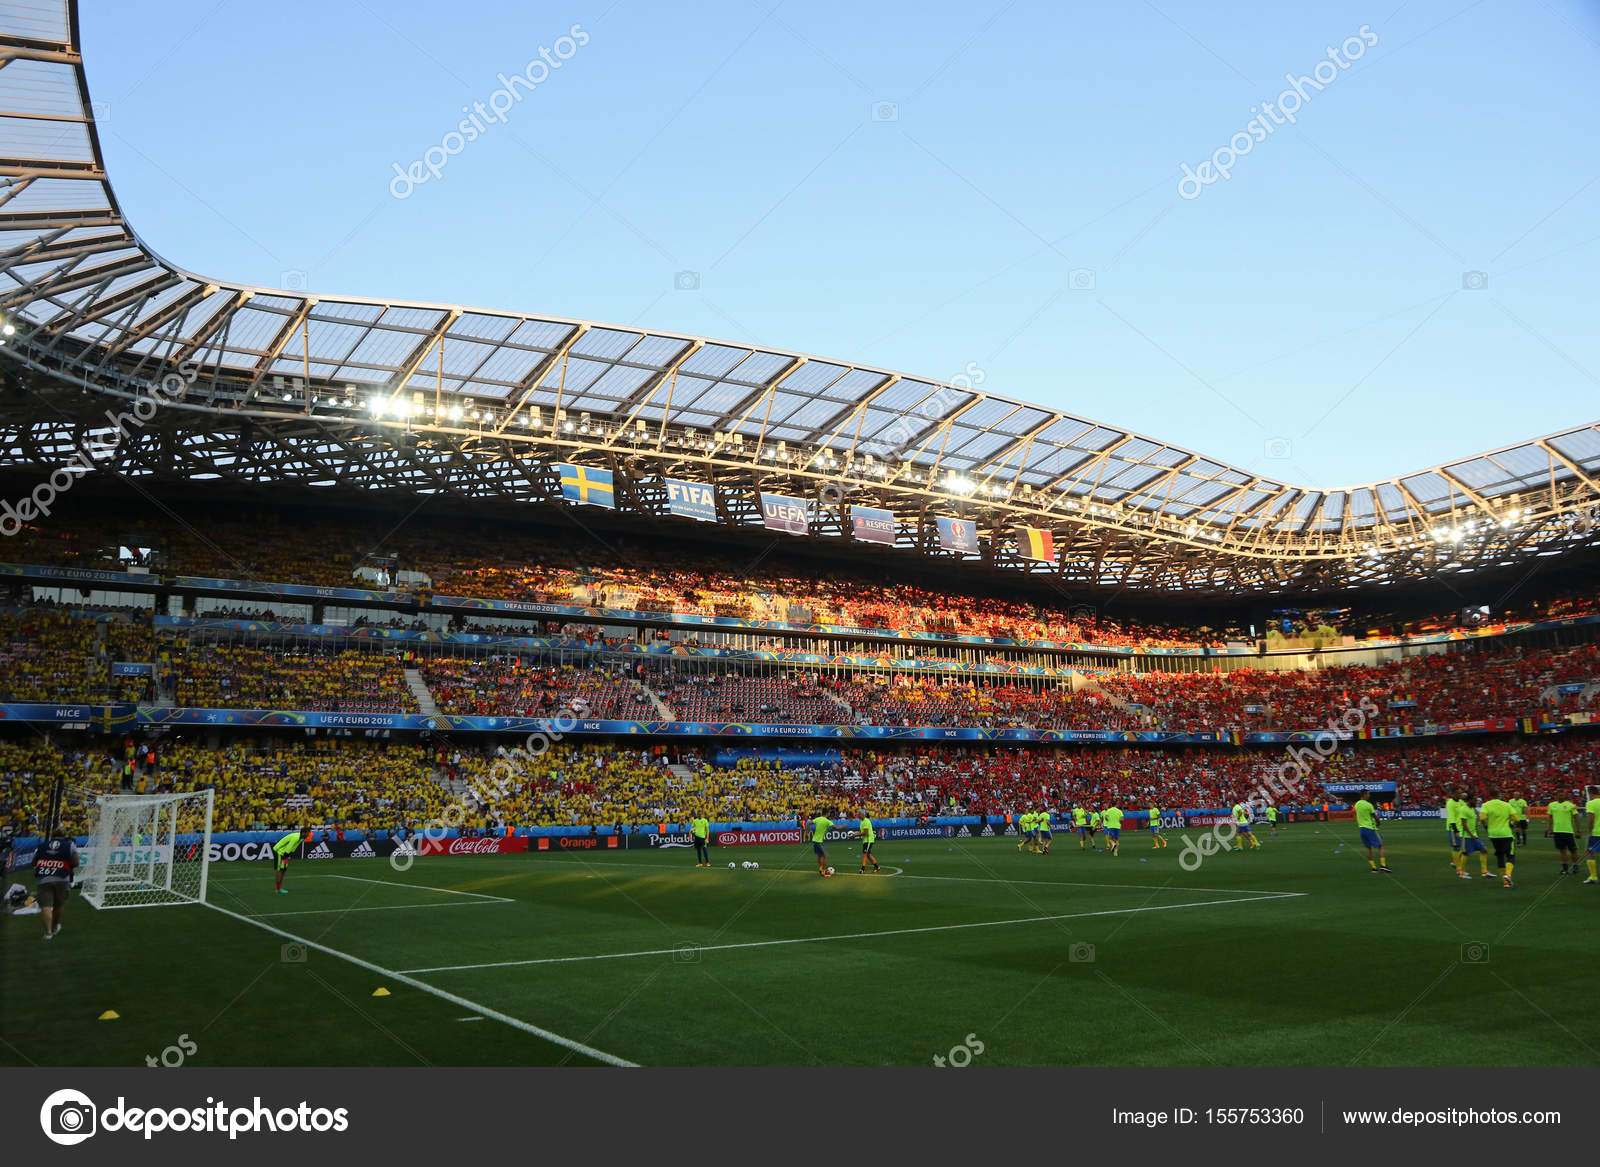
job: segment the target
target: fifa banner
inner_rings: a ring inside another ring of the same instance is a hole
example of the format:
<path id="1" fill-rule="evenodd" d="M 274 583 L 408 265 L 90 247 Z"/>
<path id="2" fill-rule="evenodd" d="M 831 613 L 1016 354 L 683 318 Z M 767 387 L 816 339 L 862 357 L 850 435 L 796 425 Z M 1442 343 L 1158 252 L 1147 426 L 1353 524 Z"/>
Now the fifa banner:
<path id="1" fill-rule="evenodd" d="M 668 478 L 663 481 L 666 488 L 668 507 L 671 514 L 703 521 L 715 521 L 715 487 L 692 482 Z"/>
<path id="2" fill-rule="evenodd" d="M 850 510 L 853 533 L 857 540 L 893 546 L 896 542 L 897 526 L 893 513 L 886 510 L 856 505 L 852 505 Z"/>
<path id="3" fill-rule="evenodd" d="M 560 476 L 562 497 L 569 501 L 615 509 L 614 485 L 612 471 L 564 463 L 556 465 Z"/>
<path id="4" fill-rule="evenodd" d="M 1017 527 L 1017 553 L 1027 559 L 1053 563 L 1055 559 L 1052 531 L 1027 527 Z"/>
<path id="5" fill-rule="evenodd" d="M 976 554 L 979 549 L 976 524 L 969 520 L 944 517 L 937 517 L 937 522 L 939 546 L 943 549 L 965 554 Z"/>
<path id="6" fill-rule="evenodd" d="M 809 531 L 809 521 L 806 503 L 802 500 L 763 492 L 761 496 L 763 522 L 767 529 L 797 535 L 806 535 Z"/>

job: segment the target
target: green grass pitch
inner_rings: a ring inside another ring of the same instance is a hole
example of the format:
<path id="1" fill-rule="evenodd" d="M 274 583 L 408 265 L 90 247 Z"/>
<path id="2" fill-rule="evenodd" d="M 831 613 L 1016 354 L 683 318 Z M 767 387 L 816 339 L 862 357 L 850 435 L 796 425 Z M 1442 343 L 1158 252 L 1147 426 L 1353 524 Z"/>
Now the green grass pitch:
<path id="1" fill-rule="evenodd" d="M 138 1065 L 181 1043 L 187 1065 L 583 1065 L 597 1060 L 573 1045 L 636 1064 L 931 1064 L 968 1040 L 973 1065 L 1593 1065 L 1600 1057 L 1600 1016 L 1593 1008 L 1600 889 L 1558 876 L 1556 856 L 1537 828 L 1517 867 L 1518 887 L 1452 876 L 1439 823 L 1389 824 L 1391 876 L 1369 874 L 1351 824 L 1288 825 L 1253 853 L 1213 855 L 1193 874 L 1180 869 L 1181 833 L 1161 852 L 1133 830 L 1120 857 L 1081 851 L 1074 836 L 1057 835 L 1052 855 L 1021 854 L 1006 838 L 878 843 L 884 875 L 858 877 L 856 846 L 834 844 L 835 879 L 816 876 L 809 846 L 718 849 L 714 868 L 698 870 L 685 850 L 422 859 L 400 874 L 383 861 L 297 862 L 278 897 L 267 865 L 213 864 L 212 902 L 251 921 L 202 907 L 95 912 L 74 898 L 57 940 L 42 942 L 36 918 L 6 916 L 0 946 L 0 1063 Z M 726 866 L 759 860 L 760 872 Z"/>

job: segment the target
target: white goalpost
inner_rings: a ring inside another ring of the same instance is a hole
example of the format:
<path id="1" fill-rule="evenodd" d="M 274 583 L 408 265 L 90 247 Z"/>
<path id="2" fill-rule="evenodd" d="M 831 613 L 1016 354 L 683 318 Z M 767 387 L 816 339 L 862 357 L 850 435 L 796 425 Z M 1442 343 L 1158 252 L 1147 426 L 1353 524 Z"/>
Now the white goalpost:
<path id="1" fill-rule="evenodd" d="M 209 789 L 190 793 L 159 795 L 101 795 L 89 809 L 88 841 L 80 854 L 81 895 L 95 908 L 102 909 L 205 903 L 215 792 Z"/>

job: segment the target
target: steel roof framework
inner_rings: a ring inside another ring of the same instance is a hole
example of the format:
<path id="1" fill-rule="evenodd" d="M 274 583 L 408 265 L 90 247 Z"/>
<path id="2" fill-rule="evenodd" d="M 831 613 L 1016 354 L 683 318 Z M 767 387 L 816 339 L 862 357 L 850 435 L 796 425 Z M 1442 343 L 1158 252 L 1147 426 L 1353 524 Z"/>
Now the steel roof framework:
<path id="1" fill-rule="evenodd" d="M 1273 481 L 1140 434 L 970 388 L 820 357 L 595 322 L 439 305 L 311 295 L 201 278 L 163 260 L 126 224 L 105 171 L 79 45 L 76 0 L 0 2 L 0 315 L 16 329 L 0 350 L 35 373 L 28 396 L 0 401 L 5 464 L 46 467 L 92 430 L 108 402 L 145 394 L 175 370 L 201 369 L 193 383 L 105 462 L 125 474 L 345 487 L 557 502 L 556 460 L 596 461 L 620 474 L 619 507 L 664 514 L 660 478 L 671 474 L 719 486 L 722 522 L 759 525 L 758 492 L 773 490 L 813 500 L 818 533 L 845 535 L 841 500 L 891 508 L 901 520 L 901 546 L 938 555 L 933 517 L 959 513 L 979 523 L 989 561 L 1097 585 L 1236 593 L 1395 582 L 1563 552 L 1592 538 L 1600 500 L 1600 422 L 1381 482 L 1328 490 Z M 1050 527 L 1062 554 L 1049 566 L 1016 558 L 1009 527 Z"/>

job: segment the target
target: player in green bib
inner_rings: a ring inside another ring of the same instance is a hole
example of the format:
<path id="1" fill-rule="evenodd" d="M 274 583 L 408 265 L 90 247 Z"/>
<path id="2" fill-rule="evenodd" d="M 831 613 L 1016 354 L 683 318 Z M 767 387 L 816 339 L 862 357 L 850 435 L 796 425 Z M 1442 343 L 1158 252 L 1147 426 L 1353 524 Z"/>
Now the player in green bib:
<path id="1" fill-rule="evenodd" d="M 819 875 L 826 877 L 830 874 L 827 863 L 828 855 L 826 845 L 827 831 L 833 827 L 833 821 L 820 813 L 811 819 L 812 829 L 812 843 L 818 867 Z"/>
<path id="2" fill-rule="evenodd" d="M 1074 829 L 1080 840 L 1080 849 L 1086 849 L 1089 837 L 1087 812 L 1080 806 L 1075 806 L 1072 813 L 1073 817 Z"/>
<path id="3" fill-rule="evenodd" d="M 1369 862 L 1369 866 L 1374 873 L 1389 873 L 1392 869 L 1387 865 L 1382 837 L 1378 827 L 1376 809 L 1368 793 L 1363 793 L 1353 807 L 1363 846 L 1366 851 Z"/>
<path id="4" fill-rule="evenodd" d="M 875 832 L 871 818 L 864 816 L 860 820 L 860 824 L 858 830 L 862 844 L 861 863 L 860 873 L 865 875 L 869 862 L 874 873 L 878 873 L 880 869 L 876 860 L 872 853 L 872 848 L 875 842 Z"/>
<path id="5" fill-rule="evenodd" d="M 1092 844 L 1096 833 L 1100 830 L 1102 825 L 1102 815 L 1098 812 L 1090 810 L 1088 818 L 1088 829 L 1089 837 Z M 1094 844 L 1094 850 L 1098 852 L 1102 850 L 1098 844 Z"/>
<path id="6" fill-rule="evenodd" d="M 1462 790 L 1456 801 L 1457 824 L 1461 849 L 1453 856 L 1458 878 L 1470 880 L 1471 876 L 1466 871 L 1467 858 L 1474 854 L 1478 855 L 1481 878 L 1495 878 L 1488 870 L 1488 852 L 1479 833 L 1479 822 L 1477 813 L 1467 796 L 1467 791 Z"/>
<path id="7" fill-rule="evenodd" d="M 1034 816 L 1033 812 L 1023 812 L 1017 819 L 1017 825 L 1019 833 L 1019 842 L 1017 848 L 1019 852 L 1025 849 L 1033 849 Z"/>
<path id="8" fill-rule="evenodd" d="M 696 867 L 710 867 L 708 844 L 709 840 L 709 820 L 704 817 L 695 817 L 690 820 L 690 827 L 696 854 Z"/>
<path id="9" fill-rule="evenodd" d="M 283 888 L 283 881 L 286 874 L 289 857 L 298 849 L 303 841 L 310 841 L 310 832 L 303 824 L 283 836 L 272 845 L 275 862 L 276 883 L 278 894 L 288 894 L 287 889 Z"/>
<path id="10" fill-rule="evenodd" d="M 1514 887 L 1516 809 L 1511 803 L 1501 798 L 1499 790 L 1492 790 L 1489 798 L 1481 807 L 1481 816 L 1486 829 L 1490 844 L 1494 851 L 1497 868 L 1502 872 L 1503 886 L 1508 889 Z"/>
<path id="11" fill-rule="evenodd" d="M 1462 865 L 1458 862 L 1460 856 L 1462 843 L 1460 829 L 1458 801 L 1454 795 L 1448 795 L 1445 800 L 1443 814 L 1447 828 L 1447 837 L 1450 853 L 1450 860 L 1452 867 L 1459 871 Z"/>
<path id="12" fill-rule="evenodd" d="M 1053 835 L 1050 810 L 1046 809 L 1037 812 L 1037 834 L 1040 852 L 1045 854 L 1049 853 Z"/>
<path id="13" fill-rule="evenodd" d="M 1590 792 L 1596 795 L 1588 800 L 1584 809 L 1588 816 L 1589 838 L 1586 854 L 1586 863 L 1589 877 L 1583 881 L 1587 885 L 1600 884 L 1600 876 L 1597 876 L 1597 861 L 1600 861 L 1600 789 L 1589 787 Z"/>
<path id="14" fill-rule="evenodd" d="M 1159 806 L 1151 805 L 1148 809 L 1149 820 L 1148 825 L 1152 840 L 1152 849 L 1165 848 L 1168 844 L 1161 830 L 1161 812 Z"/>
<path id="15" fill-rule="evenodd" d="M 1235 830 L 1235 851 L 1243 851 L 1247 842 L 1252 850 L 1262 845 L 1254 835 L 1251 822 L 1252 815 L 1249 807 L 1243 801 L 1234 805 L 1231 812 Z"/>
<path id="16" fill-rule="evenodd" d="M 1515 812 L 1515 816 L 1512 824 L 1518 846 L 1526 846 L 1528 841 L 1527 833 L 1528 829 L 1528 823 L 1527 808 L 1529 804 L 1525 798 L 1519 797 L 1507 800 Z"/>
<path id="17" fill-rule="evenodd" d="M 1560 874 L 1565 875 L 1578 873 L 1579 869 L 1577 861 L 1574 822 L 1578 808 L 1570 799 L 1559 798 L 1549 801 L 1548 808 L 1551 824 L 1551 834 L 1562 864 Z"/>
<path id="18" fill-rule="evenodd" d="M 1123 813 L 1116 805 L 1104 809 L 1101 813 L 1101 819 L 1105 827 L 1109 853 L 1115 856 L 1120 856 L 1120 838 Z"/>
<path id="19" fill-rule="evenodd" d="M 1273 804 L 1269 804 L 1265 811 L 1266 817 L 1271 829 L 1271 834 L 1275 836 L 1277 834 L 1278 814 L 1277 807 Z"/>

